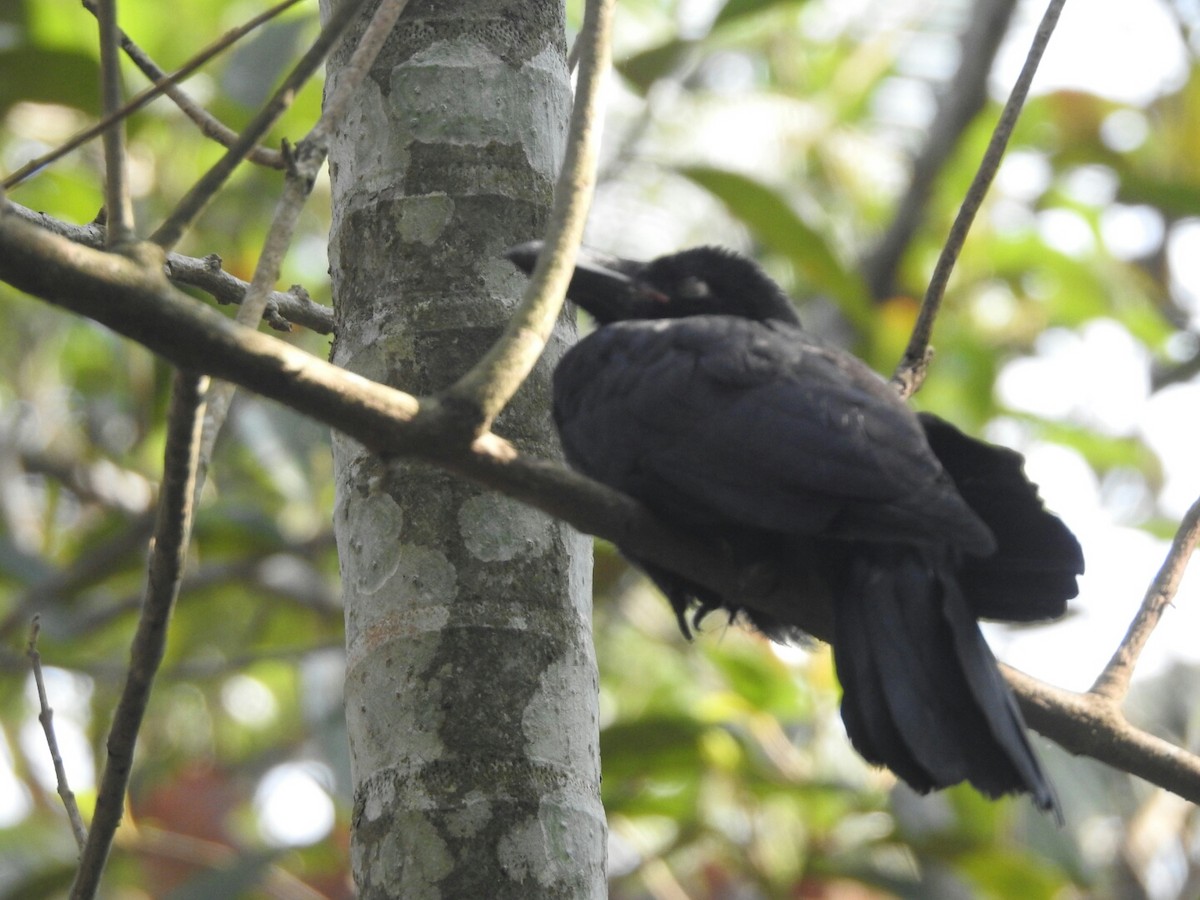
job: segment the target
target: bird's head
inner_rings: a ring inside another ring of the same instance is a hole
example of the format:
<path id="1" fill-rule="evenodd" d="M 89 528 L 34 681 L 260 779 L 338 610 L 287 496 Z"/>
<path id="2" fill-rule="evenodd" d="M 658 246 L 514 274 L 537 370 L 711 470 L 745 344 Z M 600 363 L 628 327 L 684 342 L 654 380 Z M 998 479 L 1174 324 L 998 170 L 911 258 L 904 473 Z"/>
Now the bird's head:
<path id="1" fill-rule="evenodd" d="M 603 255 L 581 248 L 567 295 L 601 324 L 620 320 L 677 318 L 700 315 L 731 315 L 763 321 L 777 321 L 799 324 L 794 308 L 782 289 L 752 260 L 728 250 L 708 246 L 689 249 L 644 263 Z M 530 274 L 542 249 L 542 242 L 534 241 L 512 248 L 505 253 L 513 263 Z"/>

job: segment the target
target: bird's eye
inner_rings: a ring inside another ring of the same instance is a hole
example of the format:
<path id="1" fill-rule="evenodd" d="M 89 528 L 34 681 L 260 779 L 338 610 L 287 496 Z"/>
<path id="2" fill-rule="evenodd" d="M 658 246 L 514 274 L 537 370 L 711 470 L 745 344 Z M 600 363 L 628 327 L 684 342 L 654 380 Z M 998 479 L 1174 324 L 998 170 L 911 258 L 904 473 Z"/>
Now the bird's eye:
<path id="1" fill-rule="evenodd" d="M 677 294 L 680 298 L 687 299 L 702 299 L 710 296 L 710 290 L 708 285 L 704 280 L 694 276 L 689 276 L 681 281 L 678 285 L 677 290 Z"/>

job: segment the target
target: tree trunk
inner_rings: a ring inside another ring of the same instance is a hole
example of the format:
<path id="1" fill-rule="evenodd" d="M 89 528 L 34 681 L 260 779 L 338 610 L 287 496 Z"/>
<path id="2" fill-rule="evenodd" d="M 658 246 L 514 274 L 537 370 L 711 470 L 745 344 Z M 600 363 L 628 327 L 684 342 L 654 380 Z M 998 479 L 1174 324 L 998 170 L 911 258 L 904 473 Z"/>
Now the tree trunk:
<path id="1" fill-rule="evenodd" d="M 417 464 L 386 464 L 350 440 L 335 436 L 336 528 L 346 613 L 347 673 L 345 698 L 354 784 L 353 869 L 361 897 L 603 897 L 606 825 L 599 797 L 596 669 L 590 634 L 590 541 L 539 512 Z M 498 334 L 525 280 L 500 255 L 506 246 L 540 235 L 548 212 L 571 100 L 561 0 L 413 0 L 374 67 L 330 156 L 334 211 L 330 253 L 337 322 L 334 362 L 360 374 L 421 394 L 442 389 L 468 369 Z M 558 453 L 547 410 L 551 367 L 575 335 L 564 319 L 544 359 L 499 422 L 497 430 L 539 456 Z M 362 24 L 329 63 L 329 84 L 334 85 Z"/>

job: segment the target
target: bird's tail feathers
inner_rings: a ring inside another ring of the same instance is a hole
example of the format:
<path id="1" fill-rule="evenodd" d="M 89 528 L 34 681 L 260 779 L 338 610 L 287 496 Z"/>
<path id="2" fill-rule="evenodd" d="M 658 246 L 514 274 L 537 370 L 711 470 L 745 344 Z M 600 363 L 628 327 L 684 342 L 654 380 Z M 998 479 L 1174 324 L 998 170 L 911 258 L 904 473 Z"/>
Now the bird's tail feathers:
<path id="1" fill-rule="evenodd" d="M 1055 619 L 1065 614 L 1067 601 L 1079 593 L 1075 578 L 1084 572 L 1084 560 L 1078 540 L 1059 518 L 1045 509 L 1036 486 L 1024 475 L 1024 459 L 1013 450 L 971 438 L 946 421 L 925 412 L 919 416 L 929 444 L 961 496 L 990 529 L 998 545 L 994 555 L 963 559 L 958 581 L 976 617 L 1022 622 Z"/>
<path id="2" fill-rule="evenodd" d="M 965 780 L 990 797 L 1017 792 L 1029 793 L 1038 807 L 1060 816 L 1056 797 L 1029 742 L 1022 717 L 948 565 L 926 549 L 880 545 L 853 557 L 835 610 L 834 659 L 843 688 L 842 715 L 853 745 L 868 761 L 888 767 L 920 793 L 942 788 Z"/>

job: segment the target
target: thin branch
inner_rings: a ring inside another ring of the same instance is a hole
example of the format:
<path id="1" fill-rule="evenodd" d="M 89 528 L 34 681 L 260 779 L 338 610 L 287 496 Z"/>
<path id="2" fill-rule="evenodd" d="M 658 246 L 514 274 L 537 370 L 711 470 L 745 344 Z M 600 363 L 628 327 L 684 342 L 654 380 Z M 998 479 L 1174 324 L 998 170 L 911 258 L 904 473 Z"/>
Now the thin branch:
<path id="1" fill-rule="evenodd" d="M 555 193 L 554 204 L 545 239 L 546 247 L 539 259 L 519 305 L 500 338 L 482 359 L 442 396 L 449 406 L 470 412 L 476 433 L 485 433 L 536 364 L 557 321 L 573 270 L 594 188 L 600 133 L 599 98 L 610 62 L 611 22 L 615 0 L 589 0 L 576 46 L 580 48 L 580 71 L 569 128 L 566 152 Z"/>
<path id="2" fill-rule="evenodd" d="M 103 117 L 99 122 L 81 131 L 53 150 L 23 165 L 0 183 L 0 187 L 8 189 L 102 133 L 112 124 L 127 117 L 152 101 L 259 26 L 300 0 L 282 0 L 284 1 L 226 34 L 194 56 L 191 60 L 171 74 L 159 80 L 152 86 L 139 93 L 122 107 Z"/>
<path id="3" fill-rule="evenodd" d="M 150 697 L 154 679 L 164 655 L 169 619 L 178 591 L 187 552 L 192 520 L 192 508 L 206 377 L 179 370 L 175 375 L 168 418 L 163 480 L 142 614 L 132 643 L 130 665 L 106 745 L 107 754 L 91 828 L 70 895 L 71 900 L 89 900 L 96 895 L 111 846 L 122 816 L 137 737 Z"/>
<path id="4" fill-rule="evenodd" d="M 582 530 L 622 545 L 637 546 L 648 561 L 688 574 L 690 579 L 724 596 L 743 598 L 748 581 L 716 545 L 669 529 L 634 500 L 554 463 L 522 456 L 503 439 L 489 432 L 464 447 L 460 432 L 446 428 L 446 417 L 436 399 L 420 399 L 349 373 L 270 336 L 239 327 L 210 308 L 189 300 L 134 261 L 84 248 L 32 226 L 0 208 L 0 279 L 26 292 L 95 319 L 178 365 L 232 380 L 339 430 L 385 457 L 413 456 L 535 507 Z M 1113 703 L 1098 695 L 1075 696 L 1016 673 L 1008 674 L 1032 726 L 1068 748 L 1138 775 L 1195 802 L 1200 802 L 1200 759 L 1128 726 Z M 805 619 L 797 625 L 817 637 L 828 639 L 832 630 L 827 611 L 813 606 L 793 607 Z M 784 572 L 776 588 L 794 596 L 796 588 Z"/>
<path id="5" fill-rule="evenodd" d="M 1091 692 L 1118 703 L 1125 699 L 1134 668 L 1145 645 L 1167 608 L 1173 601 L 1200 534 L 1200 499 L 1197 499 L 1184 516 L 1165 561 L 1152 582 L 1137 613 L 1120 645 L 1091 688 Z"/>
<path id="6" fill-rule="evenodd" d="M 179 76 L 169 76 L 125 31 L 119 30 L 120 45 L 129 58 L 148 79 L 157 86 L 161 85 L 164 93 L 173 101 L 180 110 L 200 128 L 201 133 L 228 148 L 236 139 L 237 133 L 202 108 L 176 82 Z M 252 162 L 276 169 L 283 169 L 285 165 L 282 154 L 276 150 L 256 146 L 247 157 Z M 241 34 L 233 38 L 227 34 L 222 40 L 231 43 L 247 31 L 268 20 L 300 0 L 284 0 L 284 2 L 262 14 L 240 29 Z M 84 8 L 96 15 L 96 0 L 83 0 Z"/>
<path id="7" fill-rule="evenodd" d="M 181 200 L 175 209 L 150 237 L 152 242 L 166 249 L 174 246 L 228 179 L 232 173 L 290 106 L 301 88 L 315 73 L 365 0 L 346 0 L 334 5 L 332 14 L 308 50 L 297 63 L 264 107 L 250 122 L 223 156 L 210 168 Z"/>
<path id="8" fill-rule="evenodd" d="M 567 67 L 569 73 L 574 73 L 578 67 L 583 47 L 583 43 L 579 39 L 578 35 L 576 40 L 569 49 L 567 59 Z"/>
<path id="9" fill-rule="evenodd" d="M 984 155 L 963 201 L 937 262 L 909 343 L 892 379 L 903 396 L 908 397 L 920 387 L 929 358 L 928 350 L 934 324 L 950 276 L 974 219 L 996 174 L 1032 81 L 1066 0 L 1050 0 L 1027 55 L 1025 62 L 1002 112 Z"/>
<path id="10" fill-rule="evenodd" d="M 329 90 L 321 116 L 293 154 L 289 154 L 289 164 L 283 192 L 278 203 L 251 282 L 238 310 L 236 322 L 256 329 L 268 302 L 301 213 L 328 153 L 329 140 L 341 123 L 353 95 L 357 92 L 409 0 L 382 0 L 364 31 L 337 84 Z M 220 431 L 224 424 L 237 387 L 231 382 L 217 381 L 210 386 L 200 452 L 200 466 L 196 486 L 197 492 L 202 489 Z"/>
<path id="11" fill-rule="evenodd" d="M 920 151 L 913 160 L 910 181 L 887 230 L 861 264 L 864 279 L 876 301 L 888 298 L 895 289 L 896 271 L 924 216 L 926 205 L 938 176 L 957 146 L 964 131 L 984 107 L 987 97 L 987 81 L 999 47 L 1009 28 L 1018 0 L 980 0 L 971 7 L 967 26 L 959 38 L 960 60 L 957 70 L 950 79 Z"/>
<path id="12" fill-rule="evenodd" d="M 353 95 L 357 92 L 407 4 L 408 0 L 382 0 L 364 31 L 347 65 L 341 69 L 338 83 L 329 90 L 321 117 L 289 157 L 288 177 L 252 280 L 238 310 L 237 322 L 255 328 L 262 316 L 293 235 L 296 222 L 328 154 L 329 141 L 341 123 Z"/>
<path id="13" fill-rule="evenodd" d="M 103 114 L 111 123 L 103 132 L 105 167 L 105 216 L 108 227 L 107 236 L 110 247 L 123 245 L 132 238 L 134 231 L 132 204 L 129 188 L 123 119 L 116 116 L 121 107 L 122 87 L 119 60 L 119 32 L 116 22 L 116 0 L 98 0 L 97 18 L 99 26 L 100 78 Z"/>
<path id="14" fill-rule="evenodd" d="M 214 254 L 202 259 L 187 257 L 173 252 L 168 254 L 165 269 L 167 275 L 173 282 L 199 288 L 212 296 L 221 304 L 241 304 L 251 285 L 223 270 L 220 258 Z M 293 285 L 286 291 L 271 291 L 267 296 L 262 317 L 273 330 L 284 332 L 291 331 L 292 323 L 321 334 L 331 334 L 334 329 L 334 314 L 331 308 L 313 300 L 306 289 L 300 285 Z"/>
<path id="15" fill-rule="evenodd" d="M 311 169 L 313 177 L 327 155 L 329 142 L 345 116 L 350 102 L 369 73 L 374 62 L 407 4 L 407 0 L 383 0 L 367 25 L 351 58 L 339 69 L 337 83 L 328 87 L 322 115 L 301 144 L 311 149 L 306 153 L 298 154 Z"/>
<path id="16" fill-rule="evenodd" d="M 57 790 L 62 800 L 77 845 L 82 851 L 87 839 L 87 832 L 74 793 L 70 788 L 65 767 L 59 749 L 53 725 L 53 711 L 49 703 L 42 670 L 40 653 L 36 647 L 40 631 L 40 617 L 35 615 L 32 621 L 27 648 L 39 701 L 39 719 L 45 734 L 56 777 Z"/>
<path id="17" fill-rule="evenodd" d="M 222 304 L 240 304 L 249 287 L 248 283 L 223 270 L 221 258 L 214 253 L 201 259 L 172 252 L 167 254 L 163 271 L 173 282 L 200 288 Z M 270 294 L 263 317 L 271 327 L 279 331 L 291 331 L 291 322 L 323 334 L 331 334 L 334 327 L 333 309 L 313 301 L 303 286 L 295 285 L 285 292 L 275 291 Z M 105 247 L 105 228 L 100 224 L 73 225 L 10 201 L 8 207 L 11 212 L 26 221 L 85 246 L 97 249 Z"/>

